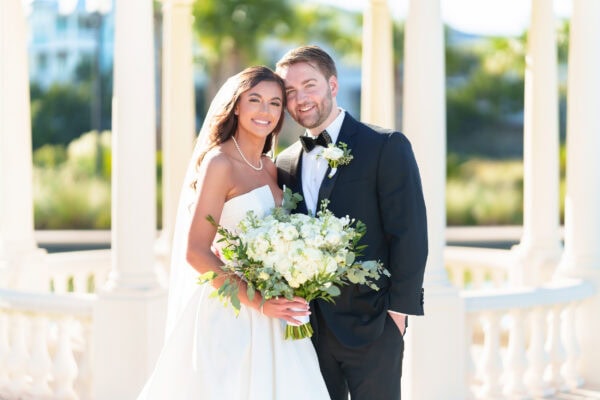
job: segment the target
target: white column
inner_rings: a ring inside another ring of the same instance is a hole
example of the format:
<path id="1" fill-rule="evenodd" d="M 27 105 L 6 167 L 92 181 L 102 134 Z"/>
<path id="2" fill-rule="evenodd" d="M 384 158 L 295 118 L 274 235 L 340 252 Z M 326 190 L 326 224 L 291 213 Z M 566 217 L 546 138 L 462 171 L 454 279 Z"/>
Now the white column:
<path id="1" fill-rule="evenodd" d="M 569 49 L 567 130 L 567 165 L 565 211 L 565 248 L 559 272 L 564 275 L 587 278 L 600 288 L 600 158 L 598 153 L 600 149 L 600 114 L 598 106 L 600 102 L 600 48 L 600 2 L 596 0 L 573 0 L 573 8 L 571 20 Z M 580 365 L 582 374 L 590 386 L 600 386 L 600 348 L 597 344 L 597 339 L 600 335 L 600 320 L 596 317 L 600 306 L 600 293 L 593 298 L 586 301 L 577 309 L 576 322 L 576 332 L 583 350 Z"/>
<path id="2" fill-rule="evenodd" d="M 47 289 L 43 266 L 45 251 L 38 248 L 34 236 L 32 174 L 31 126 L 28 66 L 27 60 L 26 23 L 21 1 L 14 0 L 0 2 L 0 285 L 28 289 Z"/>
<path id="3" fill-rule="evenodd" d="M 159 284 L 155 270 L 154 244 L 156 237 L 156 190 L 155 159 L 156 144 L 155 115 L 155 72 L 153 25 L 153 3 L 145 0 L 117 0 L 115 8 L 115 58 L 114 62 L 112 204 L 112 267 L 107 282 L 100 292 L 97 305 L 94 311 L 94 399 L 135 399 L 153 366 L 163 342 L 166 292 Z"/>
<path id="4" fill-rule="evenodd" d="M 162 232 L 157 244 L 157 253 L 163 265 L 169 267 L 171 245 L 176 217 L 178 201 L 188 161 L 192 152 L 195 127 L 194 88 L 193 75 L 192 42 L 192 25 L 191 0 L 163 0 L 163 34 L 162 79 L 162 152 L 163 158 L 162 177 Z"/>
<path id="5" fill-rule="evenodd" d="M 456 289 L 450 285 L 444 266 L 445 229 L 446 225 L 445 207 L 446 131 L 445 113 L 444 42 L 440 6 L 440 0 L 410 0 L 405 29 L 405 50 L 403 130 L 412 142 L 421 173 L 428 217 L 429 254 L 425 273 L 425 318 L 412 318 L 406 340 L 406 355 L 403 368 L 404 374 L 402 382 L 403 398 L 412 399 L 462 399 L 466 398 L 465 371 L 464 307 Z M 436 340 L 436 332 L 443 332 L 445 340 Z"/>
<path id="6" fill-rule="evenodd" d="M 559 150 L 557 46 L 555 36 L 555 21 L 552 1 L 542 0 L 532 0 L 532 8 L 531 24 L 528 37 L 528 51 L 526 57 L 525 82 L 524 147 L 524 203 L 523 234 L 520 244 L 514 248 L 519 261 L 518 270 L 513 276 L 514 283 L 527 284 L 538 284 L 551 278 L 560 259 L 562 248 L 560 235 L 559 206 Z"/>
<path id="7" fill-rule="evenodd" d="M 395 127 L 394 83 L 393 38 L 391 15 L 387 0 L 370 0 L 364 13 L 363 22 L 362 65 L 361 90 L 361 120 L 370 123 L 391 129 Z"/>

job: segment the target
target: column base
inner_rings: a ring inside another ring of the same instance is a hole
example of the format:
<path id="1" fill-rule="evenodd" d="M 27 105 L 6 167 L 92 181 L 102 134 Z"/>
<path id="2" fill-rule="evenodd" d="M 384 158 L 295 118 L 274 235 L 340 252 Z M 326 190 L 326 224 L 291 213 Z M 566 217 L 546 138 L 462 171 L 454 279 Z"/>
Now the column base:
<path id="1" fill-rule="evenodd" d="M 93 397 L 98 400 L 127 399 L 135 399 L 152 371 L 164 341 L 165 322 L 167 299 L 167 291 L 163 289 L 126 294 L 119 292 L 103 291 L 99 293 L 93 316 L 93 341 L 94 357 L 93 364 L 94 378 Z"/>
<path id="2" fill-rule="evenodd" d="M 425 317 L 409 317 L 409 325 L 405 338 L 405 349 L 403 367 L 402 390 L 402 398 L 428 400 L 446 399 L 450 400 L 467 399 L 467 389 L 465 385 L 465 360 L 467 352 L 465 345 L 465 314 L 463 302 L 459 295 L 459 291 L 452 287 L 425 289 Z M 443 335 L 443 340 L 439 340 L 441 331 Z"/>

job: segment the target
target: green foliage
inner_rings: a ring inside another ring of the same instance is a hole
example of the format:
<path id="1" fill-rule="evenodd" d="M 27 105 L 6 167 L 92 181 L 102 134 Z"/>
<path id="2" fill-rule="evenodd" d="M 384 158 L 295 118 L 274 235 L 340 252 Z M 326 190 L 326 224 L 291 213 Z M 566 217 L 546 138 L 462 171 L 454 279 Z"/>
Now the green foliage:
<path id="1" fill-rule="evenodd" d="M 111 193 L 111 133 L 107 131 L 98 134 L 94 131 L 83 134 L 66 147 L 62 145 L 46 145 L 34 151 L 33 155 L 34 167 L 34 220 L 36 229 L 110 229 L 111 219 Z M 162 200 L 161 181 L 159 177 L 157 185 L 157 227 L 162 226 Z M 162 169 L 160 154 L 157 158 L 157 176 Z M 99 157 L 103 160 L 98 171 Z"/>
<path id="2" fill-rule="evenodd" d="M 290 0 L 226 0 L 212 1 L 202 0 L 195 2 L 193 6 L 194 26 L 203 49 L 203 55 L 209 65 L 216 65 L 222 60 L 223 56 L 237 54 L 241 59 L 242 64 L 251 64 L 261 61 L 259 45 L 265 37 L 270 35 L 285 36 L 292 28 L 294 20 Z"/>
<path id="3" fill-rule="evenodd" d="M 54 84 L 46 92 L 33 85 L 31 93 L 32 135 L 33 148 L 36 149 L 45 144 L 59 144 L 66 145 L 72 140 L 90 129 L 90 92 L 85 86 Z"/>
<path id="4" fill-rule="evenodd" d="M 34 168 L 34 217 L 36 229 L 110 229 L 110 185 L 102 179 L 95 177 L 88 177 L 84 179 L 71 168 L 50 169 Z"/>
<path id="5" fill-rule="evenodd" d="M 447 221 L 448 225 L 490 225 L 521 224 L 523 213 L 522 209 L 523 199 L 523 168 L 521 160 L 496 161 L 477 159 L 471 159 L 461 162 L 454 156 L 450 158 L 452 167 L 448 169 L 449 173 L 447 181 L 446 195 Z"/>
<path id="6" fill-rule="evenodd" d="M 62 145 L 55 145 L 45 144 L 33 152 L 33 162 L 35 166 L 46 168 L 56 168 L 67 160 L 67 153 L 65 147 Z"/>

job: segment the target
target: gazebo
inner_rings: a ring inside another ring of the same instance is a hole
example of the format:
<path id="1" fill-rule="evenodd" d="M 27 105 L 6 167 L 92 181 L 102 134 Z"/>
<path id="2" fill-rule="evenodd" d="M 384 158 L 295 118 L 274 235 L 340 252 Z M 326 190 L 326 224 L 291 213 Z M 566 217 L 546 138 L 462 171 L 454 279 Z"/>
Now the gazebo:
<path id="1" fill-rule="evenodd" d="M 557 63 L 554 16 L 551 0 L 531 0 L 532 11 L 526 58 L 524 148 L 524 221 L 521 242 L 511 250 L 446 247 L 445 190 L 446 141 L 443 27 L 440 12 L 440 0 L 410 0 L 406 24 L 405 47 L 403 131 L 411 140 L 420 166 L 427 206 L 430 249 L 425 280 L 425 317 L 413 318 L 406 339 L 402 397 L 416 400 L 556 397 L 563 392 L 585 397 L 589 390 L 600 389 L 600 320 L 597 316 L 600 305 L 600 179 L 600 53 L 600 2 L 596 0 L 573 0 L 568 66 L 567 185 L 563 247 L 559 219 L 559 160 Z M 116 0 L 116 19 L 113 110 L 112 249 L 48 254 L 36 244 L 33 227 L 31 137 L 25 20 L 20 0 L 0 1 L 0 399 L 133 399 L 149 375 L 162 344 L 167 291 L 159 273 L 168 256 L 178 193 L 194 135 L 192 64 L 191 0 L 163 0 L 164 36 L 162 119 L 164 230 L 156 236 L 155 129 L 155 94 L 152 1 Z M 393 128 L 394 124 L 391 21 L 387 0 L 368 0 L 364 11 L 361 120 Z M 91 279 L 97 290 L 87 290 Z"/>

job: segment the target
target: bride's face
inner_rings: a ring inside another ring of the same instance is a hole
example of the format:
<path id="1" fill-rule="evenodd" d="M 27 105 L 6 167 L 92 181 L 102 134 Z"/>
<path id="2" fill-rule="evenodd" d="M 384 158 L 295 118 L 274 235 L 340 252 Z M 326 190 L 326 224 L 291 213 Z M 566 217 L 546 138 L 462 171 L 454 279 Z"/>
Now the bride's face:
<path id="1" fill-rule="evenodd" d="M 282 115 L 283 99 L 283 94 L 280 87 L 276 82 L 268 81 L 263 81 L 247 91 L 241 94 L 237 105 L 235 109 L 235 113 L 238 117 L 238 131 L 242 134 L 249 134 L 266 138 L 276 127 Z"/>

